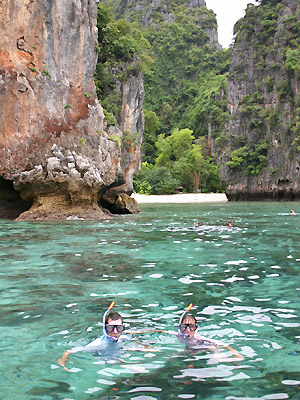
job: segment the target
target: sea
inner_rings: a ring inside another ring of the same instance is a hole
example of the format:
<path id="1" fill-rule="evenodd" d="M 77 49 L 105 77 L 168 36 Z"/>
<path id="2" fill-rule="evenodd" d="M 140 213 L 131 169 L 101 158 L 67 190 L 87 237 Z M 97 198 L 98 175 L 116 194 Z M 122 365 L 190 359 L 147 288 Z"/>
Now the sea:
<path id="1" fill-rule="evenodd" d="M 12 400 L 83 400 L 106 399 L 143 400 L 196 399 L 207 400 L 300 399 L 300 203 L 282 202 L 222 202 L 195 204 L 142 204 L 140 214 L 116 216 L 109 220 L 95 221 L 18 222 L 0 220 L 0 339 L 1 343 L 0 398 Z M 114 310 L 123 316 L 125 327 L 121 341 L 104 354 L 81 351 L 70 355 L 64 370 L 57 361 L 64 351 L 85 345 L 102 335 L 102 316 L 113 300 Z M 205 346 L 191 347 L 176 334 L 180 317 L 191 302 L 193 306 L 190 312 L 197 319 L 199 335 L 221 341 L 243 357 L 237 358 L 223 346 L 213 351 Z M 226 220 L 232 221 L 232 227 L 226 227 Z M 292 208 L 297 215 L 289 214 Z"/>

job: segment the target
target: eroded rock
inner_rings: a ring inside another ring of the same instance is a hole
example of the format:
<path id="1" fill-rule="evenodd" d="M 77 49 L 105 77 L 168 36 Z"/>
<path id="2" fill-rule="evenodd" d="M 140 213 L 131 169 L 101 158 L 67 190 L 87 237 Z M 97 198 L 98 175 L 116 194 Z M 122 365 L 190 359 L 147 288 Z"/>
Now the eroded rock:
<path id="1" fill-rule="evenodd" d="M 104 118 L 103 110 L 97 99 L 93 77 L 96 65 L 97 55 L 94 49 L 97 43 L 96 19 L 97 15 L 96 3 L 88 0 L 55 0 L 50 2 L 42 0 L 21 4 L 16 0 L 0 3 L 0 14 L 6 16 L 0 20 L 1 39 L 0 60 L 0 100 L 1 104 L 0 125 L 0 177 L 11 181 L 23 200 L 32 204 L 31 209 L 20 216 L 19 219 L 64 219 L 75 215 L 80 218 L 90 219 L 109 218 L 98 205 L 99 198 L 107 189 L 123 180 L 125 193 L 132 191 L 133 172 L 139 167 L 139 154 L 143 123 L 142 111 L 143 91 L 141 76 L 132 76 L 126 83 L 129 88 L 122 100 L 130 102 L 121 106 L 126 111 L 121 115 L 120 126 L 131 132 L 136 132 L 138 140 L 135 144 L 123 148 L 111 138 L 116 134 L 123 140 L 124 133 L 117 127 L 107 127 Z"/>
<path id="2" fill-rule="evenodd" d="M 118 196 L 115 203 L 113 207 L 113 211 L 116 213 L 121 214 L 134 214 L 139 212 L 139 208 L 137 203 L 135 199 L 131 198 L 130 196 L 125 193 L 123 193 L 119 195 Z"/>

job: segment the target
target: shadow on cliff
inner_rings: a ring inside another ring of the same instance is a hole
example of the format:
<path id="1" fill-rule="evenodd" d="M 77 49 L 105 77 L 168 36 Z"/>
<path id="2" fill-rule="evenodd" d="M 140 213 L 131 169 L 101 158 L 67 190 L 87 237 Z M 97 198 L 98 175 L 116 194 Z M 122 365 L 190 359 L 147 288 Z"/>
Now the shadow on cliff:
<path id="1" fill-rule="evenodd" d="M 31 202 L 24 201 L 20 196 L 18 192 L 14 189 L 12 181 L 4 179 L 5 178 L 0 177 L 0 219 L 10 219 L 14 220 L 22 213 L 28 210 L 31 206 Z"/>

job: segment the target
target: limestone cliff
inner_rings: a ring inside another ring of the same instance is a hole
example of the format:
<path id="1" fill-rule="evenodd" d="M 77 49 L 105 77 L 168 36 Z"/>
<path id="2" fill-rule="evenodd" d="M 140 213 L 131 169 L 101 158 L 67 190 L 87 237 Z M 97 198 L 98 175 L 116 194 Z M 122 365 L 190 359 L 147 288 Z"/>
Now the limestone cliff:
<path id="1" fill-rule="evenodd" d="M 143 87 L 141 76 L 133 76 L 125 83 L 121 84 L 122 102 L 121 129 L 114 127 L 107 128 L 102 109 L 97 99 L 93 77 L 98 56 L 94 49 L 97 44 L 96 3 L 88 0 L 41 0 L 31 1 L 7 0 L 0 3 L 0 99 L 1 105 L 0 126 L 0 210 L 8 210 L 17 204 L 18 212 L 31 206 L 30 210 L 21 215 L 20 219 L 62 219 L 74 216 L 92 219 L 103 218 L 107 215 L 97 206 L 102 196 L 113 187 L 119 188 L 114 191 L 115 201 L 120 193 L 131 194 L 133 175 L 139 164 L 139 150 L 143 126 L 142 106 L 143 100 Z M 126 140 L 123 134 L 125 130 L 136 134 L 138 140 L 125 146 L 120 145 Z"/>
<path id="2" fill-rule="evenodd" d="M 228 107 L 230 119 L 226 127 L 226 135 L 220 141 L 226 142 L 221 155 L 222 165 L 221 176 L 227 187 L 228 199 L 238 200 L 281 199 L 287 200 L 300 199 L 300 96 L 299 92 L 300 64 L 300 6 L 298 0 L 272 0 L 262 1 L 260 6 L 248 5 L 246 16 L 235 25 L 237 34 L 234 46 L 228 84 Z"/>

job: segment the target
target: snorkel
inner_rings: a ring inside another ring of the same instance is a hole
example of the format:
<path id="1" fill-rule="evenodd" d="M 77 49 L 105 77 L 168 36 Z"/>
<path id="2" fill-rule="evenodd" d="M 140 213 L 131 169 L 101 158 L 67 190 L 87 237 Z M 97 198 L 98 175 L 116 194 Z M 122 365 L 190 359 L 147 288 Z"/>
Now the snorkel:
<path id="1" fill-rule="evenodd" d="M 181 332 L 180 326 L 182 323 L 184 316 L 190 311 L 193 306 L 193 305 L 194 304 L 190 303 L 186 310 L 183 312 L 180 318 L 179 323 L 178 330 L 178 334 L 182 337 L 186 339 L 189 339 L 189 334 L 185 334 Z"/>
<path id="2" fill-rule="evenodd" d="M 108 335 L 108 333 L 106 331 L 106 326 L 105 328 L 106 322 L 106 317 L 109 312 L 113 307 L 115 303 L 113 300 L 105 313 L 104 312 L 103 319 L 103 335 L 110 340 L 114 342 L 117 342 L 118 340 L 118 338 Z"/>

